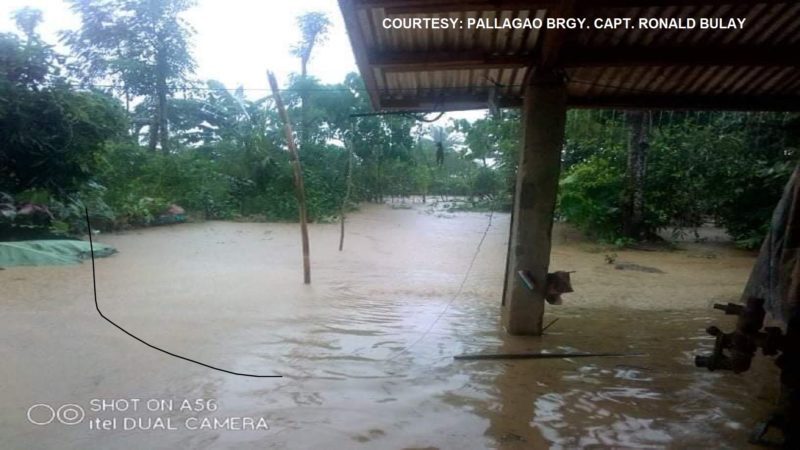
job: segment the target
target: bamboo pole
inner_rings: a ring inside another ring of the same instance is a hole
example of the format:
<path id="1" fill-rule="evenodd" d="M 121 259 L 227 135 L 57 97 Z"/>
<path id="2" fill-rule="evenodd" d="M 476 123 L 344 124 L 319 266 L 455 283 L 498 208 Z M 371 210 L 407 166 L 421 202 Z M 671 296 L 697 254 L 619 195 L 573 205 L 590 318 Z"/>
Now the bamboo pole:
<path id="1" fill-rule="evenodd" d="M 304 284 L 311 284 L 310 269 L 309 240 L 308 236 L 307 217 L 307 212 L 301 163 L 299 157 L 294 138 L 291 123 L 289 117 L 282 101 L 274 74 L 270 71 L 267 72 L 268 79 L 278 111 L 284 123 L 285 134 L 293 165 L 294 173 L 294 181 L 299 210 L 299 214 L 302 242 L 304 278 Z"/>

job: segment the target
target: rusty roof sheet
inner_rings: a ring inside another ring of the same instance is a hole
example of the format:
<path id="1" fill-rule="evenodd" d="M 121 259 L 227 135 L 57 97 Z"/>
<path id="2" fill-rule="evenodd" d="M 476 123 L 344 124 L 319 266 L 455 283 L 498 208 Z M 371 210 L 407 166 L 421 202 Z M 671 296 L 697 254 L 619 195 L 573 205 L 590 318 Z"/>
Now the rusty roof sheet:
<path id="1" fill-rule="evenodd" d="M 567 81 L 569 103 L 572 107 L 753 109 L 758 110 L 800 110 L 800 1 L 638 0 L 532 0 L 528 1 L 508 0 L 340 0 L 340 5 L 361 72 L 375 110 L 403 110 L 436 111 L 486 108 L 490 101 L 499 106 L 519 106 L 530 71 L 546 66 L 562 71 Z M 582 17 L 590 23 L 596 18 L 746 18 L 746 25 L 740 29 L 597 29 L 593 27 L 571 30 L 516 28 L 478 28 L 465 26 L 471 18 L 502 22 L 506 19 L 545 19 L 549 17 Z M 448 29 L 417 28 L 405 29 L 384 28 L 384 19 L 409 19 L 436 18 L 462 24 Z"/>

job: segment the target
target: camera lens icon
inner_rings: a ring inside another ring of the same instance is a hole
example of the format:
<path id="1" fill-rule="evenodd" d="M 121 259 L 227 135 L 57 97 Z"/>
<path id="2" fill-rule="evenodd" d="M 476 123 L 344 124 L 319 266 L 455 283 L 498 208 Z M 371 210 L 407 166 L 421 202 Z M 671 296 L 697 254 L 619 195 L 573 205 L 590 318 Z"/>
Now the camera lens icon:
<path id="1" fill-rule="evenodd" d="M 30 423 L 41 426 L 49 424 L 55 419 L 56 413 L 54 409 L 49 405 L 39 403 L 41 404 L 35 404 L 30 407 L 27 412 L 27 418 Z"/>
<path id="2" fill-rule="evenodd" d="M 58 409 L 56 413 L 56 417 L 62 424 L 67 425 L 75 425 L 81 423 L 85 417 L 85 413 L 82 407 L 78 405 L 74 404 L 65 404 Z"/>
<path id="3" fill-rule="evenodd" d="M 61 423 L 65 425 L 75 425 L 81 423 L 85 417 L 85 412 L 83 408 L 75 404 L 65 404 L 60 406 L 56 411 L 51 405 L 41 403 L 32 405 L 27 412 L 27 418 L 30 423 L 40 426 L 48 425 L 57 419 Z"/>

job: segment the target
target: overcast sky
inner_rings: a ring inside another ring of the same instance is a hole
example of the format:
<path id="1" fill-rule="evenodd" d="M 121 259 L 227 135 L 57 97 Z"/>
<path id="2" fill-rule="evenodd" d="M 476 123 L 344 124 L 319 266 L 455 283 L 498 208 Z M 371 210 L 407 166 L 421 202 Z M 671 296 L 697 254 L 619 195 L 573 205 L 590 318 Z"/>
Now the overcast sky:
<path id="1" fill-rule="evenodd" d="M 198 0 L 196 5 L 183 16 L 195 29 L 193 52 L 198 65 L 196 75 L 200 80 L 217 79 L 230 88 L 242 87 L 261 89 L 267 89 L 266 69 L 276 72 L 280 85 L 286 86 L 289 72 L 299 72 L 299 60 L 290 54 L 290 47 L 301 38 L 295 18 L 305 12 L 318 11 L 325 12 L 333 23 L 326 43 L 315 50 L 309 66 L 310 73 L 325 83 L 335 83 L 343 81 L 346 74 L 357 70 L 337 0 Z M 13 11 L 28 6 L 43 10 L 44 19 L 38 30 L 47 42 L 57 43 L 57 31 L 78 28 L 80 21 L 63 0 L 0 0 L 0 31 L 16 31 L 11 15 Z M 475 111 L 449 114 L 443 118 L 455 117 L 473 119 L 482 117 L 484 113 Z M 255 92 L 248 95 L 254 98 L 264 96 L 264 92 Z"/>
<path id="2" fill-rule="evenodd" d="M 341 82 L 347 73 L 357 70 L 337 2 L 333 0 L 270 1 L 236 0 L 199 0 L 196 5 L 183 16 L 195 29 L 197 33 L 193 38 L 194 54 L 198 64 L 197 76 L 201 79 L 218 79 L 230 87 L 267 88 L 265 73 L 267 69 L 274 71 L 282 84 L 286 82 L 288 74 L 293 71 L 299 72 L 299 61 L 289 53 L 291 46 L 301 37 L 294 18 L 305 12 L 322 11 L 328 15 L 333 25 L 327 42 L 321 48 L 316 49 L 309 67 L 310 73 L 327 83 Z M 0 0 L 0 31 L 10 31 L 15 29 L 11 14 L 14 10 L 27 6 L 41 9 L 44 14 L 44 19 L 39 31 L 47 41 L 54 43 L 57 39 L 56 31 L 78 28 L 80 21 L 63 0 Z"/>

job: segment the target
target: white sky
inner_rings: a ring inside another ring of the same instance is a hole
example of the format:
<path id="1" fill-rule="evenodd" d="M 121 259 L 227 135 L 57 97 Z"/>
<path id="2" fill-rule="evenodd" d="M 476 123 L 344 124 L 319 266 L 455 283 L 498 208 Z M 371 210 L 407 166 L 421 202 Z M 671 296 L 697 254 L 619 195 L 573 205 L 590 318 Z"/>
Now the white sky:
<path id="1" fill-rule="evenodd" d="M 306 12 L 318 10 L 327 14 L 332 23 L 327 43 L 314 50 L 308 72 L 325 83 L 340 83 L 348 72 L 358 72 L 337 0 L 198 0 L 197 4 L 183 16 L 195 28 L 194 55 L 198 66 L 196 75 L 200 80 L 217 79 L 230 88 L 243 87 L 267 89 L 266 70 L 275 71 L 280 85 L 286 85 L 290 72 L 299 72 L 299 60 L 290 54 L 290 47 L 301 38 L 294 18 Z M 28 5 L 43 11 L 44 19 L 38 31 L 48 43 L 57 43 L 57 31 L 78 28 L 80 21 L 63 0 L 0 0 L 0 31 L 16 31 L 11 12 Z M 452 113 L 445 116 L 473 119 L 483 116 L 483 112 Z M 266 93 L 256 92 L 250 97 L 260 97 Z"/>

